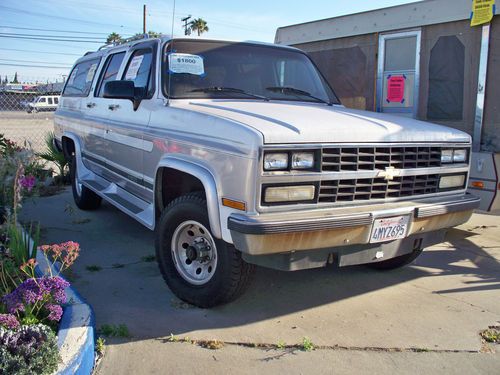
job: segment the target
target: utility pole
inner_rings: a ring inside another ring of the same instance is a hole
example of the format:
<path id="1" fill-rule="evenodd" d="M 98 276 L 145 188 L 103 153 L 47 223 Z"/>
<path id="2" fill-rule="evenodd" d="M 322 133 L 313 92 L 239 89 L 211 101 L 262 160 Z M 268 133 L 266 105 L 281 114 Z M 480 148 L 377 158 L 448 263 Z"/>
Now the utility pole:
<path id="1" fill-rule="evenodd" d="M 143 7 L 143 34 L 146 34 L 146 4 L 144 4 Z"/>
<path id="2" fill-rule="evenodd" d="M 186 17 L 181 19 L 182 22 L 184 22 L 183 27 L 184 27 L 184 31 L 185 35 L 189 35 L 191 34 L 191 30 L 188 27 L 188 20 L 193 16 L 189 15 Z"/>

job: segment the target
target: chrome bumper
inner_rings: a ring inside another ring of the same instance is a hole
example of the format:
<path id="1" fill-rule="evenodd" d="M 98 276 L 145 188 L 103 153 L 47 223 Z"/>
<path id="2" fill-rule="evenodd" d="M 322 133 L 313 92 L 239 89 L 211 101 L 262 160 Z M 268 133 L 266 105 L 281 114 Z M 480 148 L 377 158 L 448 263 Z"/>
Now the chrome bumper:
<path id="1" fill-rule="evenodd" d="M 423 200 L 392 203 L 388 206 L 383 204 L 294 212 L 266 214 L 255 216 L 236 214 L 231 215 L 228 219 L 228 224 L 234 244 L 238 250 L 251 255 L 260 255 L 328 248 L 343 246 L 369 243 L 370 235 L 373 222 L 376 218 L 404 215 L 411 215 L 407 237 L 419 233 L 426 233 L 452 227 L 468 221 L 474 209 L 479 206 L 480 199 L 469 194 L 456 196 L 429 198 Z"/>

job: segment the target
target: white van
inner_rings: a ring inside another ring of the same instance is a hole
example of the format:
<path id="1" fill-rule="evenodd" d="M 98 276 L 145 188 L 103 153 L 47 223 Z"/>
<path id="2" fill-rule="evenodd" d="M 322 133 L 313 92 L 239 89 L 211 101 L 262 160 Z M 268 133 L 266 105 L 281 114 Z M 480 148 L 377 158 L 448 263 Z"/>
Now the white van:
<path id="1" fill-rule="evenodd" d="M 35 98 L 32 102 L 28 103 L 27 108 L 27 113 L 42 111 L 55 111 L 58 105 L 60 96 L 52 95 L 46 96 L 39 96 Z"/>

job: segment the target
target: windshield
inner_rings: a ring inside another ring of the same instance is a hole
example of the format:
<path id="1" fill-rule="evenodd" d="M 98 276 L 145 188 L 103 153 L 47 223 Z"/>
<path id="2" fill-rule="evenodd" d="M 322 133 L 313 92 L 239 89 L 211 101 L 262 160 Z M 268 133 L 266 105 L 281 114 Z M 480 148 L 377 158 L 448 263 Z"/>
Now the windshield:
<path id="1" fill-rule="evenodd" d="M 266 99 L 277 100 L 338 103 L 338 99 L 312 62 L 304 53 L 288 49 L 244 43 L 182 40 L 174 40 L 172 49 L 172 42 L 166 45 L 163 55 L 163 86 L 165 95 L 171 94 L 171 98 L 221 98 L 260 100 Z"/>

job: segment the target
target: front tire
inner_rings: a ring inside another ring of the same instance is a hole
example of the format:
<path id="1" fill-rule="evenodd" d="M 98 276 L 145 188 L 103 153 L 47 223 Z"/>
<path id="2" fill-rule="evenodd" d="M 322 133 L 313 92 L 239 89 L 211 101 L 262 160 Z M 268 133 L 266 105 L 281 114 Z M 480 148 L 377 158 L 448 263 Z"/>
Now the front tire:
<path id="1" fill-rule="evenodd" d="M 207 308 L 226 303 L 235 299 L 242 294 L 249 282 L 253 267 L 242 260 L 241 253 L 221 239 L 216 239 L 211 234 L 205 198 L 201 194 L 191 193 L 176 199 L 169 204 L 162 214 L 157 228 L 156 239 L 156 255 L 163 278 L 173 293 L 182 300 L 202 308 Z"/>
<path id="2" fill-rule="evenodd" d="M 71 160 L 70 174 L 70 178 L 72 187 L 72 191 L 74 200 L 77 207 L 83 210 L 93 210 L 97 209 L 100 205 L 102 200 L 101 197 L 86 187 L 79 181 L 77 171 L 77 166 L 76 157 L 74 154 Z"/>

